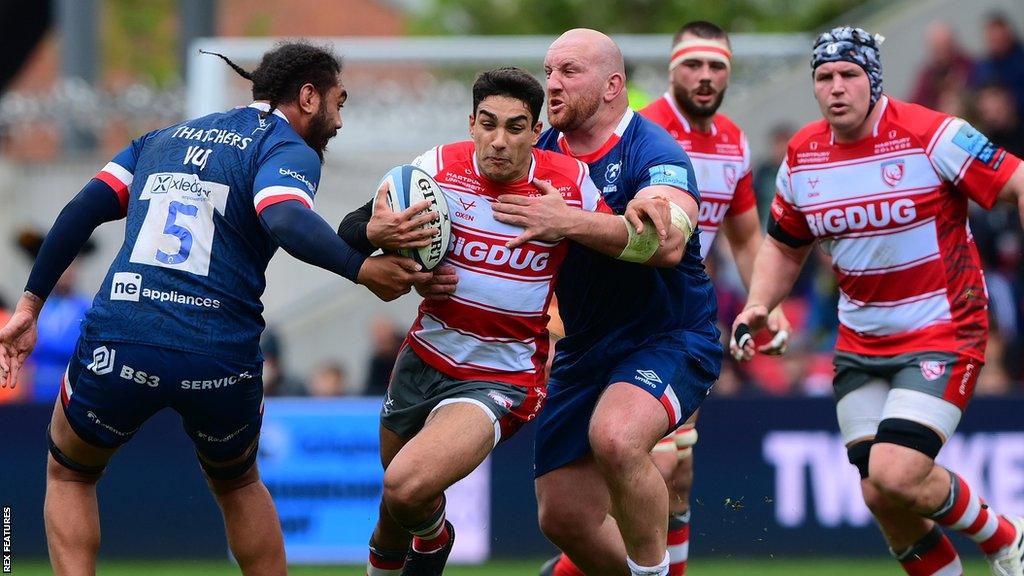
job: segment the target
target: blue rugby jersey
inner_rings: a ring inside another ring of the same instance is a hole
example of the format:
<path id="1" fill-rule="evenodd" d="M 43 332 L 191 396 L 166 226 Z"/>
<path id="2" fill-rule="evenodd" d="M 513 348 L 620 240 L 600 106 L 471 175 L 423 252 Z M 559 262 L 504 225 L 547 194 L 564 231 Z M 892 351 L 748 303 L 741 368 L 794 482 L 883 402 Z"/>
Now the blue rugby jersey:
<path id="1" fill-rule="evenodd" d="M 681 262 L 673 268 L 659 268 L 621 261 L 573 244 L 560 270 L 556 290 L 566 335 L 557 345 L 552 374 L 554 378 L 566 378 L 566 373 L 573 370 L 599 370 L 617 355 L 627 353 L 653 334 L 680 331 L 692 335 L 691 355 L 717 374 L 723 356 L 715 323 L 717 306 L 710 279 L 706 273 L 700 254 L 699 234 L 690 238 Z M 612 136 L 599 150 L 585 155 L 574 155 L 561 133 L 551 128 L 541 135 L 538 147 L 570 154 L 589 164 L 591 176 L 609 206 L 618 214 L 623 213 L 628 202 L 643 188 L 659 184 L 679 188 L 701 201 L 692 165 L 685 153 L 665 130 L 628 109 Z"/>
<path id="2" fill-rule="evenodd" d="M 268 106 L 259 102 L 248 106 L 187 121 L 143 135 L 115 156 L 97 175 L 117 192 L 126 211 L 125 239 L 83 323 L 83 336 L 94 341 L 139 343 L 245 361 L 260 360 L 258 340 L 264 327 L 261 298 L 265 285 L 265 270 L 278 245 L 259 220 L 260 210 L 281 201 L 296 200 L 311 208 L 321 174 L 321 162 L 315 151 L 296 133 L 280 110 L 261 118 Z"/>

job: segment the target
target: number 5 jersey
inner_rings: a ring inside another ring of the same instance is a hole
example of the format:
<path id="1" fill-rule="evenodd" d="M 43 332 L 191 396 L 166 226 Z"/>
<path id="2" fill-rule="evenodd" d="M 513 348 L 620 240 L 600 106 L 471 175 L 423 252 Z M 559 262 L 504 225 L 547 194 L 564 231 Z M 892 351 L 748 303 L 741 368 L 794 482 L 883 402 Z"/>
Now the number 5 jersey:
<path id="1" fill-rule="evenodd" d="M 82 334 L 88 339 L 146 344 L 244 361 L 260 359 L 258 340 L 264 327 L 261 298 L 265 285 L 265 270 L 278 245 L 258 217 L 265 207 L 284 201 L 297 201 L 311 208 L 320 178 L 321 162 L 315 151 L 294 131 L 281 111 L 267 115 L 268 105 L 253 102 L 250 106 L 210 115 L 151 132 L 132 142 L 96 175 L 117 192 L 126 218 L 124 241 L 83 323 Z"/>

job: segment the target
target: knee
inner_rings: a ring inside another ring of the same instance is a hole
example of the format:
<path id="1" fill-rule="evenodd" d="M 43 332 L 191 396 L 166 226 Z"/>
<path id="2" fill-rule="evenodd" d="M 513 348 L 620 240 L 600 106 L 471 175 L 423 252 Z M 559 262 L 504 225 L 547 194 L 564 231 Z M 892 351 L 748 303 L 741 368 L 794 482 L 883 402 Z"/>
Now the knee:
<path id="1" fill-rule="evenodd" d="M 606 426 L 604 427 L 592 427 L 589 434 L 589 438 L 595 461 L 604 471 L 613 473 L 628 470 L 648 457 L 649 446 L 645 447 L 635 438 L 612 427 Z"/>
<path id="2" fill-rule="evenodd" d="M 102 476 L 102 467 L 97 471 L 86 471 L 82 469 L 75 469 L 68 467 L 65 463 L 61 463 L 51 456 L 48 460 L 47 465 L 47 478 L 49 481 L 70 482 L 95 485 Z"/>
<path id="3" fill-rule="evenodd" d="M 257 466 L 254 464 L 238 475 L 221 475 L 214 471 L 214 467 L 206 466 L 204 469 L 206 479 L 211 491 L 217 496 L 223 496 L 243 488 L 259 481 L 260 478 Z"/>
<path id="4" fill-rule="evenodd" d="M 893 503 L 903 507 L 912 507 L 916 500 L 923 479 L 914 470 L 888 458 L 880 458 L 873 454 L 869 466 L 868 484 L 878 493 L 878 498 L 873 498 L 875 506 L 880 507 Z"/>
<path id="5" fill-rule="evenodd" d="M 879 490 L 872 481 L 866 479 L 861 482 L 862 492 L 864 503 L 874 516 L 878 516 L 885 515 L 893 509 L 894 505 L 893 501 Z"/>
<path id="6" fill-rule="evenodd" d="M 439 495 L 430 482 L 420 474 L 410 473 L 400 468 L 392 466 L 385 471 L 383 483 L 383 500 L 389 511 L 400 511 L 417 510 L 432 503 Z"/>
<path id="7" fill-rule="evenodd" d="M 538 520 L 542 533 L 552 542 L 561 547 L 565 548 L 565 543 L 577 540 L 590 523 L 586 520 L 586 516 L 576 504 L 569 506 L 559 506 L 541 501 L 538 504 Z"/>

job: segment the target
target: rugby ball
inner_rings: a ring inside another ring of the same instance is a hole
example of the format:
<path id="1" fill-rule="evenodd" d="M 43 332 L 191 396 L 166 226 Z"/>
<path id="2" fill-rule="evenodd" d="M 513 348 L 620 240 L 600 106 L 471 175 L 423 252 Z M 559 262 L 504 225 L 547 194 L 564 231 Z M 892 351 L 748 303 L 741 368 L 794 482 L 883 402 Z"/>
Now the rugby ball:
<path id="1" fill-rule="evenodd" d="M 431 203 L 426 210 L 437 213 L 438 217 L 437 221 L 430 225 L 437 225 L 440 230 L 440 234 L 433 236 L 429 245 L 423 248 L 398 250 L 399 254 L 413 259 L 428 271 L 437 267 L 446 256 L 451 236 L 451 223 L 444 192 L 431 176 L 419 168 L 411 165 L 400 165 L 389 170 L 382 179 L 376 190 L 387 184 L 386 202 L 390 209 L 396 212 L 400 212 L 425 199 Z"/>

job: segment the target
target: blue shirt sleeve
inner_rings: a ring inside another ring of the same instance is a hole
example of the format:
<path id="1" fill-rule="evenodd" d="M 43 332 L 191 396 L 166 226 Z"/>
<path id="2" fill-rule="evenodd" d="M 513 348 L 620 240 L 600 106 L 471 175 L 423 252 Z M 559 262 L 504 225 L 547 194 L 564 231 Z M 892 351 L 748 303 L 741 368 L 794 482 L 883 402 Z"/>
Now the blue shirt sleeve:
<path id="1" fill-rule="evenodd" d="M 649 186 L 665 185 L 677 188 L 688 193 L 699 203 L 700 198 L 693 166 L 689 158 L 679 145 L 660 127 L 642 118 L 642 124 L 636 127 L 643 131 L 643 137 L 634 139 L 631 155 L 637 160 L 632 163 L 633 175 L 633 186 L 629 188 L 633 194 Z"/>
<path id="2" fill-rule="evenodd" d="M 294 141 L 283 141 L 272 145 L 266 152 L 262 153 L 259 159 L 253 189 L 253 203 L 258 215 L 268 206 L 289 200 L 296 200 L 312 210 L 321 175 L 321 164 L 318 156 L 308 145 Z"/>

